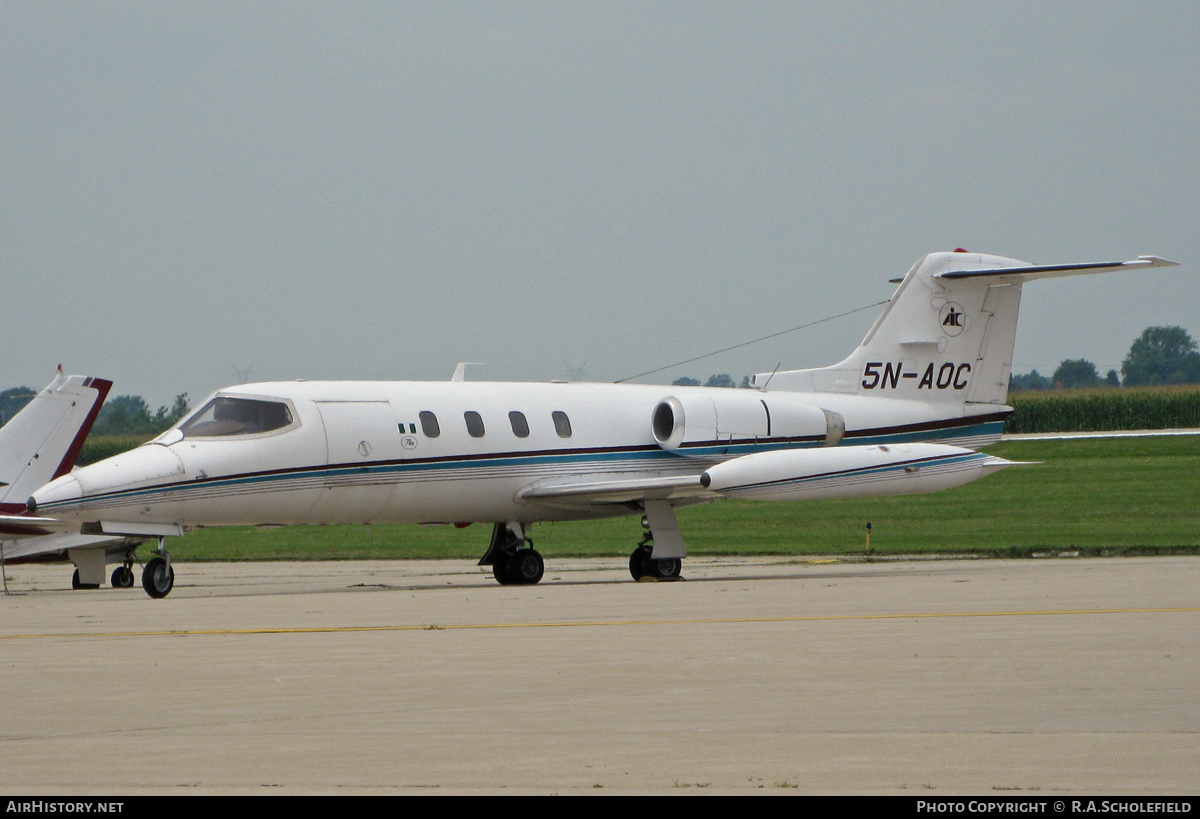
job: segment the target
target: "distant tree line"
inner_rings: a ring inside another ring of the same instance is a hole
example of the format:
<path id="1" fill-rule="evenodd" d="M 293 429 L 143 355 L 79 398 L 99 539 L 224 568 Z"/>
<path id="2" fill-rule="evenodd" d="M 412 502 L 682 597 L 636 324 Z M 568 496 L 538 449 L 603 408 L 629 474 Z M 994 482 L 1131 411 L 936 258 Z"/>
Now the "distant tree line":
<path id="1" fill-rule="evenodd" d="M 1027 374 L 1011 376 L 1010 390 L 1015 391 L 1063 388 L 1067 389 L 1106 386 L 1146 386 L 1200 383 L 1200 351 L 1196 342 L 1184 328 L 1176 326 L 1154 326 L 1146 328 L 1133 343 L 1122 364 L 1120 375 L 1111 368 L 1102 379 L 1093 363 L 1084 359 L 1063 360 L 1054 373 L 1047 378 L 1034 370 Z"/>
<path id="2" fill-rule="evenodd" d="M 170 428 L 190 411 L 190 405 L 187 393 L 177 395 L 171 408 L 161 406 L 152 413 L 149 406 L 141 396 L 125 395 L 109 399 L 101 410 L 92 431 L 92 435 L 139 435 L 156 434 Z"/>
<path id="3" fill-rule="evenodd" d="M 14 416 L 36 395 L 36 391 L 30 388 L 21 386 L 0 391 L 0 426 L 4 425 Z"/>
<path id="4" fill-rule="evenodd" d="M 1102 386 L 1121 387 L 1121 380 L 1116 370 L 1110 369 L 1105 377 L 1101 378 L 1094 364 L 1084 359 L 1063 360 L 1051 377 L 1042 376 L 1036 369 L 1027 374 L 1015 374 L 1010 377 L 1010 391 L 1016 391 L 1083 388 Z"/>
<path id="5" fill-rule="evenodd" d="M 742 380 L 740 384 L 736 383 L 732 377 L 726 373 L 710 375 L 707 381 L 702 384 L 699 380 L 685 376 L 675 380 L 671 383 L 676 386 L 695 386 L 718 387 L 735 388 L 733 387 L 750 388 L 750 375 L 743 376 Z"/>
<path id="6" fill-rule="evenodd" d="M 91 431 L 91 435 L 154 435 L 171 427 L 191 410 L 187 392 L 176 396 L 171 408 L 163 406 L 152 412 L 149 406 L 141 396 L 125 395 L 109 398 L 103 406 Z M 17 387 L 0 392 L 0 427 L 12 418 L 36 395 L 36 391 L 26 387 Z"/>

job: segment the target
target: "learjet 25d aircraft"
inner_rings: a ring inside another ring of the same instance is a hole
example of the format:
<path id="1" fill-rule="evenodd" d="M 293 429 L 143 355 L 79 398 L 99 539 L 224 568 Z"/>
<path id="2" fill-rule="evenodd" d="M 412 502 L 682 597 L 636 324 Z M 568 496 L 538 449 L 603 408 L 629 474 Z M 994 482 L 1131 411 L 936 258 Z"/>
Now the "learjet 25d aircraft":
<path id="1" fill-rule="evenodd" d="M 103 581 L 106 563 L 119 562 L 111 577 L 112 586 L 133 586 L 132 562 L 134 550 L 146 537 L 136 538 L 81 535 L 79 524 L 58 522 L 36 523 L 25 512 L 29 494 L 49 481 L 69 473 L 111 387 L 112 381 L 78 375 L 65 376 L 60 367 L 52 382 L 39 392 L 0 430 L 0 513 L 17 516 L 14 523 L 0 524 L 0 564 L 67 556 L 77 566 L 72 582 L 74 588 L 97 588 Z"/>
<path id="2" fill-rule="evenodd" d="M 479 383 L 462 380 L 462 368 L 447 382 L 282 382 L 249 384 L 220 390 L 174 428 L 143 446 L 59 478 L 32 494 L 27 511 L 78 523 L 87 534 L 158 536 L 159 556 L 147 563 L 144 585 L 152 597 L 169 594 L 174 577 L 163 539 L 201 526 L 363 523 L 493 523 L 492 538 L 481 561 L 501 584 L 532 584 L 542 579 L 543 560 L 526 535 L 534 522 L 641 514 L 648 530 L 629 560 L 634 579 L 678 579 L 685 550 L 674 508 L 729 497 L 774 501 L 922 493 L 963 485 L 1010 463 L 974 450 L 1001 438 L 1022 285 L 1037 278 L 1174 265 L 1153 255 L 1123 262 L 1037 266 L 1018 260 L 959 251 L 928 254 L 911 267 L 858 349 L 832 367 L 757 374 L 750 389 L 583 383 Z"/>

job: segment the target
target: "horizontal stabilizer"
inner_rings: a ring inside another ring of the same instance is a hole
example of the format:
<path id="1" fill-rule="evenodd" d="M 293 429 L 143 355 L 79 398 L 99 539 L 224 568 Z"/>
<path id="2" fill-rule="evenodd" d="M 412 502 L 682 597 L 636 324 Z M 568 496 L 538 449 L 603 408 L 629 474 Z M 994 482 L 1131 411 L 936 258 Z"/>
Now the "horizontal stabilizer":
<path id="1" fill-rule="evenodd" d="M 994 277 L 1018 277 L 1022 280 L 1027 280 L 1093 273 L 1108 272 L 1138 268 L 1178 266 L 1178 263 L 1155 256 L 1139 256 L 1136 260 L 1117 262 L 1107 262 L 1051 265 L 1036 265 L 967 270 L 951 270 L 934 274 L 934 278 L 954 280 Z"/>

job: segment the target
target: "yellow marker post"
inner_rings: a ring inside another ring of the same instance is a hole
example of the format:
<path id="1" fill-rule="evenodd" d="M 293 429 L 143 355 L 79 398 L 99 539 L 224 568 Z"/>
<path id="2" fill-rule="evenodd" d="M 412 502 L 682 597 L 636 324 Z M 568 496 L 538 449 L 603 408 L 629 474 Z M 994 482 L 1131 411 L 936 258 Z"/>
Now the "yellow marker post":
<path id="1" fill-rule="evenodd" d="M 868 521 L 866 524 L 866 529 L 867 533 L 866 538 L 866 551 L 869 553 L 871 550 L 870 540 L 872 527 L 872 524 Z"/>

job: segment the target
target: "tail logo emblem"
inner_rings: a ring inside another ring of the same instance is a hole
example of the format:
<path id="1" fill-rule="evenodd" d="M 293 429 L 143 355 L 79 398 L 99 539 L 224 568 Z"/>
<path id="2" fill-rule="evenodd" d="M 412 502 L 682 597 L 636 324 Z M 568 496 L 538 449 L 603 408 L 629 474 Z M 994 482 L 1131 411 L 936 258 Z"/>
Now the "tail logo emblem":
<path id="1" fill-rule="evenodd" d="M 958 303 L 948 302 L 940 310 L 940 322 L 943 332 L 947 335 L 952 337 L 960 335 L 966 327 L 966 317 L 962 307 Z"/>

